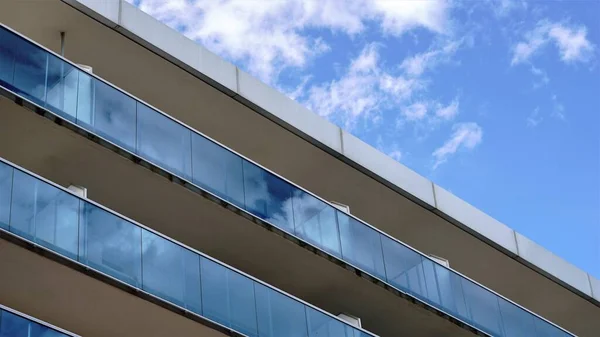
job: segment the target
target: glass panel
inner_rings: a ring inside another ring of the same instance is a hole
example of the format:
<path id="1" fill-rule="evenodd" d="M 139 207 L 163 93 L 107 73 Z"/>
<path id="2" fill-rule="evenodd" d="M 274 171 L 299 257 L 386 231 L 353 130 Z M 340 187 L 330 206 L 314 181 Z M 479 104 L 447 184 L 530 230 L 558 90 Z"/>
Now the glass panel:
<path id="1" fill-rule="evenodd" d="M 468 320 L 468 315 L 463 292 L 462 290 L 461 277 L 450 270 L 436 263 L 435 264 L 435 269 L 440 296 L 440 306 L 449 313 L 454 315 L 458 318 Z"/>
<path id="2" fill-rule="evenodd" d="M 202 136 L 194 133 L 192 136 L 193 183 L 238 206 L 244 209 L 244 187 L 242 165 L 242 159 L 238 156 L 214 143 Z"/>
<path id="3" fill-rule="evenodd" d="M 20 316 L 4 310 L 0 310 L 0 337 L 65 337 L 66 335 Z"/>
<path id="4" fill-rule="evenodd" d="M 77 123 L 100 135 L 115 143 L 120 145 L 133 152 L 134 150 L 136 135 L 136 101 L 130 97 L 106 84 L 80 71 L 79 75 L 77 117 Z"/>
<path id="5" fill-rule="evenodd" d="M 304 305 L 282 294 L 257 283 L 255 283 L 256 302 L 258 321 L 259 337 L 279 337 L 283 336 L 290 337 L 303 337 L 307 335 L 307 325 Z"/>
<path id="6" fill-rule="evenodd" d="M 537 317 L 535 317 L 534 320 L 535 328 L 537 337 L 566 337 L 570 335 L 557 328 L 549 323 L 544 321 Z"/>
<path id="7" fill-rule="evenodd" d="M 191 169 L 191 131 L 183 126 L 177 123 L 145 105 L 137 102 L 137 153 L 155 163 L 184 178 L 189 180 L 192 174 Z"/>
<path id="8" fill-rule="evenodd" d="M 499 297 L 499 306 L 502 317 L 504 332 L 506 337 L 536 336 L 534 321 L 534 316 L 513 304 Z"/>
<path id="9" fill-rule="evenodd" d="M 436 271 L 435 269 L 434 262 L 424 257 L 422 262 L 425 279 L 425 285 L 427 293 L 426 301 L 435 306 L 439 306 L 440 302 L 440 296 L 437 281 Z"/>
<path id="10" fill-rule="evenodd" d="M 311 195 L 298 189 L 295 189 L 293 202 L 294 208 L 294 217 L 295 231 L 296 235 L 310 243 L 336 256 L 341 257 L 338 227 L 335 209 Z"/>
<path id="11" fill-rule="evenodd" d="M 308 337 L 354 337 L 355 329 L 348 325 L 334 318 L 309 307 L 306 307 L 306 311 L 308 323 Z"/>
<path id="12" fill-rule="evenodd" d="M 205 258 L 201 258 L 202 274 L 203 312 L 204 316 L 226 326 L 250 336 L 258 336 L 255 300 L 254 293 L 253 281 L 225 267 Z"/>
<path id="13" fill-rule="evenodd" d="M 293 219 L 292 186 L 283 180 L 251 163 L 244 160 L 243 165 L 246 209 L 255 215 L 271 223 L 281 229 L 290 233 L 294 233 Z"/>
<path id="14" fill-rule="evenodd" d="M 0 29 L 0 84 L 12 90 L 12 86 L 14 75 L 15 48 L 14 47 L 23 42 L 19 42 L 20 39 L 10 32 L 4 29 Z"/>
<path id="15" fill-rule="evenodd" d="M 141 278 L 141 229 L 130 223 L 89 203 L 85 203 L 81 213 L 80 226 L 81 237 L 80 244 L 80 261 L 85 264 L 97 269 L 134 286 L 139 286 Z"/>
<path id="16" fill-rule="evenodd" d="M 67 63 L 52 55 L 49 55 L 48 64 L 47 94 L 46 105 L 50 107 L 52 111 L 72 121 L 76 121 L 77 97 L 78 76 L 79 70 Z"/>
<path id="17" fill-rule="evenodd" d="M 142 257 L 143 283 L 142 288 L 147 291 L 157 296 L 197 313 L 201 314 L 200 269 L 200 261 L 198 255 L 174 243 L 146 230 L 142 230 Z"/>
<path id="18" fill-rule="evenodd" d="M 383 248 L 387 281 L 394 286 L 402 290 L 419 298 L 423 299 L 427 298 L 427 290 L 422 262 L 423 258 L 420 254 L 385 236 L 381 236 Z"/>
<path id="19" fill-rule="evenodd" d="M 78 225 L 79 199 L 61 190 L 20 171 L 14 171 L 14 183 L 11 212 L 10 231 L 48 247 L 72 258 L 76 258 L 78 246 Z"/>
<path id="20" fill-rule="evenodd" d="M 31 322 L 22 317 L 18 316 L 7 311 L 1 311 L 0 316 L 0 337 L 30 337 L 29 331 L 31 328 L 30 326 Z"/>
<path id="21" fill-rule="evenodd" d="M 13 173 L 13 168 L 1 162 L 0 163 L 0 228 L 8 229 L 9 222 L 10 218 L 11 197 L 12 193 Z"/>
<path id="22" fill-rule="evenodd" d="M 501 335 L 501 328 L 500 315 L 497 296 L 494 294 L 468 280 L 463 278 L 462 281 L 462 286 L 465 297 L 466 306 L 469 313 L 471 324 L 493 335 Z"/>
<path id="23" fill-rule="evenodd" d="M 342 255 L 345 260 L 381 279 L 385 281 L 385 274 L 380 237 L 380 234 L 374 230 L 341 212 L 337 211 L 340 230 L 340 235 Z"/>
<path id="24" fill-rule="evenodd" d="M 47 67 L 47 52 L 20 38 L 9 38 L 11 44 L 9 53 L 14 61 L 13 68 L 12 81 L 7 81 L 16 92 L 37 103 L 42 105 L 45 100 L 46 69 Z M 4 66 L 9 70 L 10 65 Z M 1 63 L 9 63 L 5 61 Z"/>

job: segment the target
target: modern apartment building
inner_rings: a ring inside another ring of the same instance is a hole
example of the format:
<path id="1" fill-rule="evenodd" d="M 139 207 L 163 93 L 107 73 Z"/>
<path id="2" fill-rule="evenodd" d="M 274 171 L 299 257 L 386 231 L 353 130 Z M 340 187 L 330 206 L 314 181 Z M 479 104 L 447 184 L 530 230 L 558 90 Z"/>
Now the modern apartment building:
<path id="1" fill-rule="evenodd" d="M 145 336 L 353 337 L 442 336 L 600 336 L 600 281 L 592 277 L 315 114 L 122 0 L 5 0 L 0 7 L 0 336 Z"/>

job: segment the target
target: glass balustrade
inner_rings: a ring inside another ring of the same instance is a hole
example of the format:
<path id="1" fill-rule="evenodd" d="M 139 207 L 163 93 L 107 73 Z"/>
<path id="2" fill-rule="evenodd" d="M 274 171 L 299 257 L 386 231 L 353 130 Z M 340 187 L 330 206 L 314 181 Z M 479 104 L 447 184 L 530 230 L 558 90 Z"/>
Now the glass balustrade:
<path id="1" fill-rule="evenodd" d="M 70 335 L 60 332 L 53 328 L 34 321 L 11 310 L 7 310 L 0 306 L 0 337 L 71 337 Z"/>
<path id="2" fill-rule="evenodd" d="M 8 164 L 0 161 L 0 228 L 31 241 L 119 280 L 220 324 L 251 337 L 299 337 L 308 336 L 331 337 L 364 337 L 373 336 L 301 302 L 277 290 L 248 277 L 220 263 L 168 239 Z M 1 335 L 0 336 L 22 336 L 18 334 Z"/>
<path id="3" fill-rule="evenodd" d="M 556 335 L 566 336 L 570 335 L 495 294 L 382 233 L 303 190 L 157 111 L 119 90 L 90 75 L 3 27 L 0 31 L 0 85 L 97 134 L 250 213 L 397 288 L 469 324 L 495 336 L 517 336 L 531 331 L 527 322 L 532 321 L 538 336 L 548 336 L 547 329 L 554 329 Z M 112 251 L 110 256 L 97 256 L 95 244 L 90 242 L 90 247 L 84 245 L 90 262 L 106 267 L 113 264 L 108 261 L 115 259 L 119 261 L 120 278 L 140 283 L 140 265 L 132 260 L 128 263 L 119 258 L 127 251 Z M 123 230 L 116 221 L 110 225 L 122 240 L 143 236 L 142 231 Z M 104 236 L 108 228 L 96 229 L 91 225 L 86 236 Z M 0 198 L 0 224 L 4 216 L 6 200 Z M 19 228 L 30 234 L 30 224 L 21 224 Z M 61 248 L 73 252 L 72 244 Z M 0 187 L 5 178 L 0 174 Z"/>

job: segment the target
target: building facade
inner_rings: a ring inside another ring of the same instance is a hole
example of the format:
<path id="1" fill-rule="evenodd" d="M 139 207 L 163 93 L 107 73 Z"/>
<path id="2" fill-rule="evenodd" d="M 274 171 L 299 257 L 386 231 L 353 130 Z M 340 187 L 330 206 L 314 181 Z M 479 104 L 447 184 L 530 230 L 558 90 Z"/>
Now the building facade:
<path id="1" fill-rule="evenodd" d="M 600 336 L 600 281 L 555 256 L 548 251 L 311 112 L 122 0 L 66 0 L 24 1 L 10 0 L 0 4 L 0 268 L 0 336 L 247 336 L 251 337 L 540 336 Z"/>

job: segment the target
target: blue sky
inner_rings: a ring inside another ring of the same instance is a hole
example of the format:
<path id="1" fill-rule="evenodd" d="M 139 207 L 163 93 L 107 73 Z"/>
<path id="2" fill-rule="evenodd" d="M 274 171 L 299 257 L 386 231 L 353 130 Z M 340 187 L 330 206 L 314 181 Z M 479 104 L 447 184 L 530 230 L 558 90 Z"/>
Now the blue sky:
<path id="1" fill-rule="evenodd" d="M 291 0 L 133 0 L 140 8 L 254 75 L 375 147 L 596 277 L 600 278 L 600 60 L 600 1 L 537 1 L 499 0 L 495 1 Z"/>

